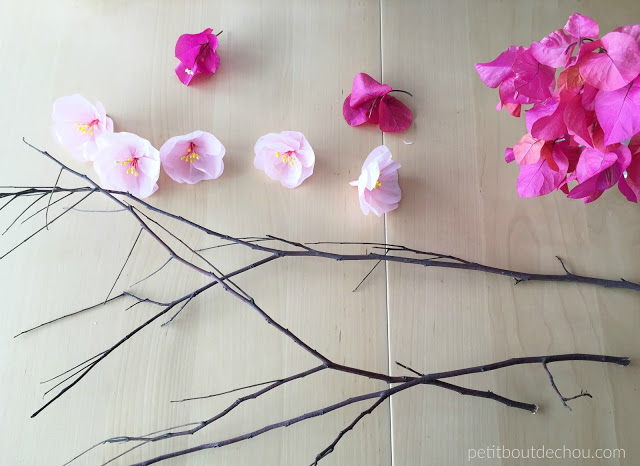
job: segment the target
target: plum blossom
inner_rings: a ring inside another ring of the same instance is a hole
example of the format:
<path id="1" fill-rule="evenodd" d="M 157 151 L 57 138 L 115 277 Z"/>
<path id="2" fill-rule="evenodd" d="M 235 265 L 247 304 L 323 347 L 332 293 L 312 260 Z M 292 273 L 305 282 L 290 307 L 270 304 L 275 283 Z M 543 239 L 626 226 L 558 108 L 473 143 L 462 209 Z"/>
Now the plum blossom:
<path id="1" fill-rule="evenodd" d="M 401 192 L 398 182 L 398 170 L 401 166 L 398 162 L 394 162 L 390 151 L 386 146 L 382 145 L 373 150 L 366 159 L 362 167 L 361 176 L 356 180 L 349 183 L 353 186 L 357 186 L 360 205 L 362 212 L 367 215 L 371 212 L 378 216 L 396 209 L 401 198 Z"/>
<path id="2" fill-rule="evenodd" d="M 220 58 L 216 52 L 218 45 L 217 35 L 212 34 L 212 29 L 208 28 L 198 34 L 184 34 L 179 37 L 175 47 L 175 55 L 180 61 L 175 70 L 176 74 L 182 83 L 188 86 L 195 75 L 200 73 L 207 74 L 214 74 L 220 65 Z"/>
<path id="3" fill-rule="evenodd" d="M 297 187 L 312 174 L 315 162 L 315 155 L 313 150 L 302 133 L 293 131 L 284 131 L 280 133 L 270 133 L 259 138 L 254 147 L 255 154 L 254 165 L 257 169 L 262 170 L 272 179 L 278 181 L 287 188 L 293 188 Z"/>
<path id="4" fill-rule="evenodd" d="M 225 148 L 219 140 L 211 133 L 200 131 L 195 131 L 186 135 L 174 137 L 165 142 L 159 151 L 160 160 L 165 171 L 172 179 L 180 183 L 194 184 L 200 181 L 216 179 L 223 173 L 224 167 L 223 158 L 225 154 Z"/>
<path id="5" fill-rule="evenodd" d="M 109 135 L 104 140 L 105 145 L 95 159 L 94 168 L 98 175 L 103 188 L 128 192 L 139 198 L 146 198 L 155 192 L 158 188 L 157 182 L 160 171 L 160 160 L 158 150 L 153 147 L 149 141 L 131 133 L 122 132 Z"/>
<path id="6" fill-rule="evenodd" d="M 71 150 L 73 157 L 80 161 L 93 161 L 100 148 L 101 141 L 103 136 L 113 132 L 113 120 L 106 116 L 105 109 L 101 102 L 96 102 L 95 106 L 79 94 L 60 97 L 54 102 L 52 116 L 54 123 L 52 130 L 53 137 L 62 145 Z"/>

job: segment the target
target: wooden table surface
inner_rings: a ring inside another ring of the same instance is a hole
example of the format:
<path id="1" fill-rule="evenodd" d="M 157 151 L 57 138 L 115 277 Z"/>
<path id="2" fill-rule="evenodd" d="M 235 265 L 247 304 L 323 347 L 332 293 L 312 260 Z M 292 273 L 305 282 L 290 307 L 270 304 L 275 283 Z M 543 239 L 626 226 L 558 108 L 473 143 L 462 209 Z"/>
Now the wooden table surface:
<path id="1" fill-rule="evenodd" d="M 509 44 L 526 45 L 563 26 L 569 14 L 577 10 L 598 20 L 602 32 L 640 20 L 638 1 L 458 1 L 328 0 L 321 2 L 261 1 L 22 1 L 0 6 L 0 133 L 2 144 L 0 184 L 51 186 L 58 172 L 54 165 L 21 143 L 22 136 L 93 177 L 91 166 L 77 163 L 50 137 L 51 107 L 56 97 L 77 93 L 103 102 L 118 131 L 135 132 L 159 147 L 170 137 L 200 129 L 214 133 L 226 145 L 225 172 L 220 179 L 186 187 L 162 175 L 151 203 L 236 236 L 272 234 L 300 241 L 356 241 L 387 242 L 452 254 L 497 267 L 543 273 L 560 273 L 557 254 L 577 273 L 640 281 L 640 209 L 613 189 L 592 205 L 566 199 L 560 192 L 535 200 L 516 197 L 517 166 L 504 164 L 503 151 L 524 133 L 524 121 L 493 110 L 498 93 L 482 85 L 472 65 L 492 59 Z M 126 214 L 71 213 L 0 262 L 3 307 L 0 331 L 0 465 L 61 465 L 89 446 L 112 435 L 135 435 L 210 417 L 236 399 L 236 394 L 181 404 L 169 400 L 212 393 L 289 375 L 314 365 L 315 361 L 242 304 L 218 289 L 196 298 L 170 326 L 151 325 L 107 358 L 97 369 L 35 419 L 28 418 L 43 402 L 46 379 L 107 348 L 154 313 L 154 308 L 120 300 L 13 340 L 20 330 L 105 299 L 139 229 Z M 244 274 L 238 280 L 272 316 L 334 361 L 396 375 L 406 374 L 394 361 L 428 372 L 460 368 L 519 356 L 579 352 L 640 357 L 640 295 L 629 292 L 568 284 L 525 283 L 516 287 L 505 277 L 397 264 L 377 268 L 355 294 L 352 290 L 373 264 L 338 263 L 320 259 L 287 259 Z M 453 380 L 542 406 L 536 415 L 424 385 L 402 393 L 365 418 L 322 463 L 328 465 L 532 465 L 532 460 L 492 459 L 467 462 L 469 450 L 501 445 L 507 448 L 622 448 L 625 460 L 538 460 L 538 464 L 640 465 L 640 372 L 637 363 L 625 368 L 581 361 L 552 366 L 559 388 L 568 395 L 586 388 L 594 397 L 575 400 L 571 413 L 561 405 L 541 367 L 518 367 Z M 351 376 L 323 373 L 271 392 L 191 437 L 147 445 L 114 462 L 126 464 L 178 449 L 237 435 L 387 385 Z M 172 465 L 307 465 L 365 406 L 354 406 L 234 445 L 168 461 Z M 373 127 L 350 128 L 340 110 L 357 72 L 365 72 L 415 96 L 400 96 L 414 112 L 414 124 L 403 134 L 383 134 Z M 253 145 L 260 135 L 285 130 L 303 131 L 316 152 L 315 174 L 300 187 L 289 191 L 253 168 Z M 400 163 L 401 207 L 382 218 L 361 215 L 352 181 L 370 150 L 384 142 Z M 179 34 L 221 28 L 219 72 L 186 88 L 174 76 L 173 46 Z M 139 295 L 161 300 L 179 296 L 204 281 L 172 263 L 155 277 L 133 288 Z M 142 237 L 114 292 L 118 293 L 160 266 L 167 256 L 149 237 Z M 225 271 L 257 257 L 237 247 L 212 251 L 208 257 Z M 43 213 L 1 237 L 0 251 L 5 252 L 45 222 Z M 102 464 L 131 445 L 103 445 L 77 463 Z M 194 246 L 203 247 L 213 243 L 182 224 L 172 223 L 173 229 Z M 0 213 L 3 230 L 25 205 L 13 205 Z M 95 195 L 84 208 L 115 209 L 110 201 Z M 65 200 L 51 208 L 51 216 L 61 213 Z M 64 174 L 60 185 L 78 183 Z"/>

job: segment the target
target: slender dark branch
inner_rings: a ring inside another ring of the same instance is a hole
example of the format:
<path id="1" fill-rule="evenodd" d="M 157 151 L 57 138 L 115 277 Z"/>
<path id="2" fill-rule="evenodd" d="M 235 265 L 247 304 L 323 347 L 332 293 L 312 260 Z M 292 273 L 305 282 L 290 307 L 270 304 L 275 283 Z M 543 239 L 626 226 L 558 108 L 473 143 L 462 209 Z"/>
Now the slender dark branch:
<path id="1" fill-rule="evenodd" d="M 352 291 L 353 292 L 357 291 L 359 288 L 364 282 L 382 262 L 382 260 L 378 260 L 374 266 L 371 269 L 364 277 L 359 283 Z M 385 251 L 385 256 L 388 252 L 388 249 L 386 253 Z"/>
<path id="2" fill-rule="evenodd" d="M 15 335 L 14 338 L 42 327 L 66 318 L 77 315 L 86 311 L 93 309 L 97 307 L 102 306 L 125 295 L 124 293 L 113 297 L 106 301 L 101 302 L 71 313 L 61 316 L 49 321 L 43 323 L 36 326 L 23 331 Z"/>
<path id="3" fill-rule="evenodd" d="M 472 396 L 482 398 L 491 399 L 506 405 L 506 406 L 525 410 L 535 414 L 538 409 L 537 405 L 533 404 L 516 401 L 497 394 L 490 391 L 482 391 L 468 388 L 439 380 L 433 380 L 428 384 L 453 391 L 466 396 Z M 405 369 L 420 377 L 425 375 L 403 364 L 396 362 L 396 364 Z"/>
<path id="4" fill-rule="evenodd" d="M 174 320 L 178 315 L 189 303 L 194 297 L 193 293 L 182 305 L 174 315 L 168 320 L 162 324 L 160 326 L 164 326 L 168 324 Z"/>
<path id="5" fill-rule="evenodd" d="M 353 429 L 359 421 L 363 419 L 366 415 L 370 414 L 381 404 L 388 398 L 386 397 L 380 397 L 376 402 L 371 405 L 368 409 L 360 413 L 346 428 L 341 431 L 331 444 L 317 455 L 314 462 L 310 466 L 316 466 L 323 459 L 334 451 L 335 447 L 345 434 Z"/>
<path id="6" fill-rule="evenodd" d="M 46 196 L 46 192 L 45 194 L 43 194 L 38 197 L 23 210 L 12 222 L 6 229 L 2 234 L 3 235 L 7 233 L 8 231 L 20 218 L 23 215 L 34 205 Z"/>
<path id="7" fill-rule="evenodd" d="M 203 396 L 186 398 L 179 400 L 171 400 L 171 403 L 177 403 L 198 400 L 207 399 L 216 397 L 235 392 L 244 390 L 250 388 L 281 382 L 283 379 L 278 379 L 262 382 L 240 387 L 222 392 L 217 393 Z"/>
<path id="8" fill-rule="evenodd" d="M 167 260 L 167 261 L 163 263 L 160 267 L 150 274 L 143 278 L 130 285 L 129 288 L 131 288 L 140 283 L 150 278 L 162 270 L 165 266 L 169 264 L 169 262 L 174 258 L 170 256 Z"/>
<path id="9" fill-rule="evenodd" d="M 624 366 L 629 364 L 629 358 L 575 353 L 550 356 L 543 356 L 516 358 L 485 365 L 450 371 L 425 375 L 421 377 L 412 378 L 405 382 L 385 390 L 374 392 L 352 397 L 324 408 L 308 412 L 302 415 L 269 425 L 245 434 L 219 441 L 203 444 L 186 449 L 176 451 L 155 457 L 135 464 L 135 466 L 144 466 L 157 463 L 165 460 L 208 449 L 221 447 L 250 439 L 275 429 L 286 427 L 311 418 L 323 415 L 352 404 L 370 399 L 386 398 L 417 385 L 431 384 L 439 379 L 474 373 L 483 372 L 521 364 L 540 364 L 544 362 L 572 361 L 592 361 L 612 363 Z M 145 441 L 149 438 L 132 438 L 131 440 Z"/>
<path id="10" fill-rule="evenodd" d="M 48 212 L 49 208 L 55 189 L 57 186 L 61 176 L 64 170 L 64 167 L 61 167 L 49 197 L 47 207 L 45 213 L 45 226 L 48 231 Z"/>
<path id="11" fill-rule="evenodd" d="M 59 202 L 72 195 L 76 193 L 74 192 L 68 192 L 68 193 L 61 197 L 55 201 L 54 201 L 47 205 L 49 205 L 49 207 L 54 205 Z M 21 225 L 28 221 L 30 219 L 37 215 L 39 213 L 45 210 L 48 207 L 43 207 L 26 218 L 21 222 Z M 45 194 L 45 196 L 49 194 L 48 190 Z M 83 191 L 88 191 L 91 189 L 87 189 Z M 66 210 L 70 210 L 68 207 Z M 55 192 L 59 192 L 61 191 L 57 191 Z"/>
<path id="12" fill-rule="evenodd" d="M 0 260 L 4 258 L 9 254 L 24 244 L 40 232 L 44 230 L 46 226 L 43 226 L 18 244 L 7 252 L 4 255 L 0 256 Z M 74 206 L 79 204 L 88 197 L 96 191 L 92 190 L 75 203 Z M 64 211 L 50 222 L 46 225 L 54 224 L 53 223 L 69 211 Z"/>
<path id="13" fill-rule="evenodd" d="M 58 378 L 77 368 L 85 365 L 91 361 L 95 359 L 104 353 L 104 351 L 100 353 L 99 353 L 88 359 L 57 375 L 41 382 L 39 383 L 43 384 L 49 382 Z"/>
<path id="14" fill-rule="evenodd" d="M 141 235 L 143 231 L 143 228 L 140 228 L 136 237 L 123 264 L 123 265 L 118 274 L 114 282 L 105 299 L 105 303 L 108 300 L 110 295 L 113 290 L 126 266 Z"/>

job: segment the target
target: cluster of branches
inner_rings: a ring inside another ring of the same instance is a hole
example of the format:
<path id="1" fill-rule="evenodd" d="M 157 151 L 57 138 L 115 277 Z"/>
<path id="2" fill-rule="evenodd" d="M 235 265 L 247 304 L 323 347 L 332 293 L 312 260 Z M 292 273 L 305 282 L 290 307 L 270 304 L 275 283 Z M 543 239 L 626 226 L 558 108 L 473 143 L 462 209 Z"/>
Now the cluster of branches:
<path id="1" fill-rule="evenodd" d="M 374 261 L 376 267 L 381 261 L 402 263 L 428 267 L 441 267 L 496 274 L 511 278 L 517 283 L 535 281 L 579 283 L 640 291 L 640 284 L 627 281 L 597 278 L 571 273 L 559 257 L 564 274 L 534 274 L 487 266 L 449 255 L 423 251 L 399 245 L 355 242 L 301 243 L 269 235 L 258 237 L 232 237 L 156 207 L 128 193 L 104 189 L 84 175 L 70 168 L 49 154 L 28 144 L 34 149 L 58 165 L 60 169 L 54 186 L 3 187 L 0 197 L 9 199 L 0 209 L 18 199 L 34 198 L 9 226 L 7 230 L 24 217 L 23 222 L 44 211 L 44 225 L 1 256 L 1 260 L 72 210 L 82 210 L 77 206 L 90 196 L 98 194 L 111 200 L 118 208 L 101 212 L 124 212 L 141 227 L 118 276 L 105 300 L 92 306 L 57 318 L 21 332 L 17 336 L 119 299 L 133 299 L 131 307 L 144 302 L 158 307 L 158 312 L 105 350 L 49 380 L 62 379 L 46 393 L 58 389 L 51 399 L 32 414 L 36 416 L 75 386 L 112 353 L 145 328 L 165 316 L 172 316 L 161 325 L 167 325 L 197 296 L 216 286 L 220 287 L 260 316 L 268 324 L 317 360 L 317 365 L 301 372 L 280 379 L 257 383 L 218 394 L 175 401 L 181 402 L 255 388 L 256 390 L 237 399 L 222 411 L 202 421 L 167 428 L 140 436 L 116 436 L 100 442 L 74 458 L 70 462 L 100 445 L 132 442 L 135 446 L 108 461 L 108 463 L 145 444 L 196 433 L 228 414 L 245 401 L 255 399 L 279 387 L 321 372 L 334 371 L 386 382 L 386 389 L 359 395 L 241 435 L 172 452 L 146 460 L 137 464 L 146 465 L 205 449 L 216 448 L 246 440 L 272 430 L 298 423 L 367 400 L 374 401 L 335 437 L 332 443 L 314 457 L 313 466 L 331 453 L 346 433 L 387 399 L 400 392 L 419 385 L 431 385 L 464 395 L 492 400 L 510 407 L 535 413 L 538 409 L 535 404 L 514 400 L 490 391 L 483 391 L 454 384 L 445 380 L 457 376 L 485 372 L 517 365 L 539 365 L 544 369 L 552 387 L 565 407 L 570 408 L 567 402 L 580 397 L 592 397 L 586 391 L 567 398 L 560 392 L 549 369 L 549 363 L 569 361 L 593 361 L 627 366 L 629 358 L 591 354 L 563 354 L 515 358 L 489 364 L 436 373 L 425 374 L 404 364 L 396 363 L 411 375 L 396 376 L 336 363 L 327 355 L 321 353 L 273 318 L 258 304 L 254 298 L 234 282 L 233 278 L 250 270 L 284 258 L 312 257 L 338 261 Z M 150 278 L 170 262 L 174 261 L 207 277 L 208 283 L 169 302 L 161 302 L 127 292 L 110 296 L 142 233 L 148 235 L 167 252 L 167 262 L 142 280 Z M 229 273 L 223 273 L 202 254 L 210 248 L 195 249 L 157 220 L 150 217 L 151 212 L 182 223 L 224 243 L 213 247 L 240 246 L 263 253 L 264 257 Z M 368 246 L 373 251 L 366 254 L 341 254 L 324 250 L 321 245 Z M 160 229 L 190 251 L 199 261 L 187 260 L 158 235 Z M 65 188 L 57 185 L 64 171 L 84 181 L 87 186 L 76 188 Z M 49 206 L 75 195 L 77 199 L 56 216 L 49 219 Z M 27 213 L 43 200 L 47 203 L 26 218 Z"/>

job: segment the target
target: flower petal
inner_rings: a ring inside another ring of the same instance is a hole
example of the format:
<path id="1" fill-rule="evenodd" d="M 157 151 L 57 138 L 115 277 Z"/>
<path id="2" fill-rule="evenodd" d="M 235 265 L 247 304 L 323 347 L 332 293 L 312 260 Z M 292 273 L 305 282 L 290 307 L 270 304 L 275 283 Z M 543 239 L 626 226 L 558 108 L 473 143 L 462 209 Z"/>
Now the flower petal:
<path id="1" fill-rule="evenodd" d="M 412 114 L 409 108 L 399 100 L 386 94 L 380 101 L 379 116 L 379 122 L 381 131 L 386 132 L 396 132 L 404 130 L 409 127 L 412 121 Z"/>
<path id="2" fill-rule="evenodd" d="M 350 95 L 350 105 L 353 107 L 357 107 L 367 102 L 370 102 L 378 97 L 388 94 L 392 89 L 390 86 L 380 83 L 365 73 L 358 73 L 355 77 L 353 82 L 352 91 Z"/>

